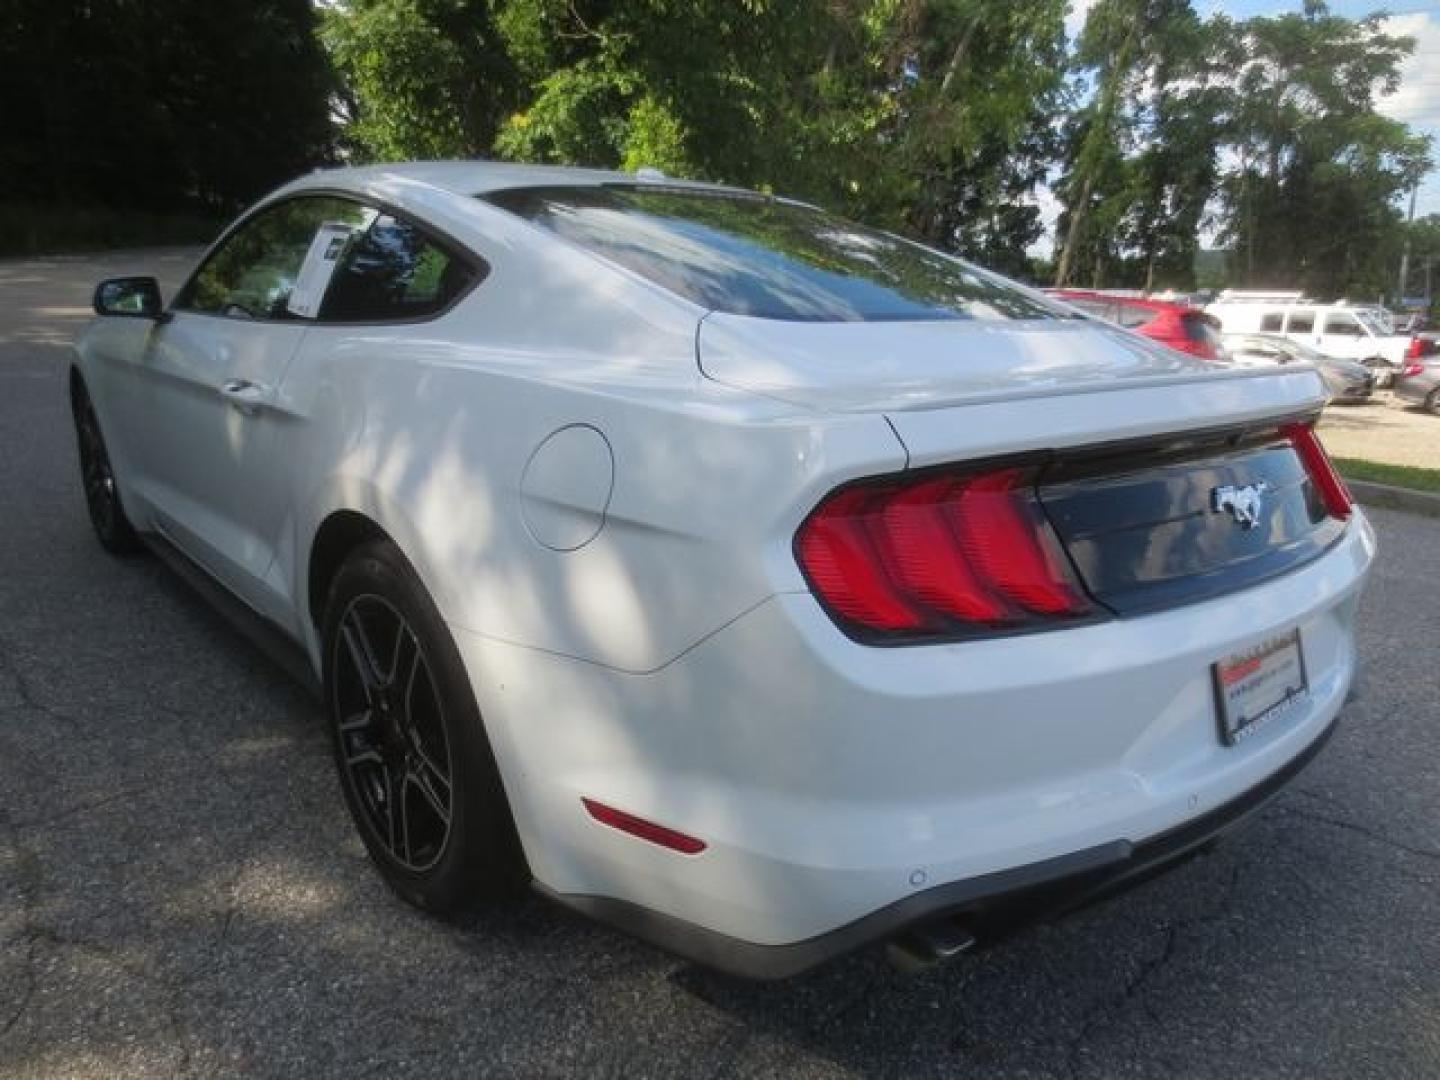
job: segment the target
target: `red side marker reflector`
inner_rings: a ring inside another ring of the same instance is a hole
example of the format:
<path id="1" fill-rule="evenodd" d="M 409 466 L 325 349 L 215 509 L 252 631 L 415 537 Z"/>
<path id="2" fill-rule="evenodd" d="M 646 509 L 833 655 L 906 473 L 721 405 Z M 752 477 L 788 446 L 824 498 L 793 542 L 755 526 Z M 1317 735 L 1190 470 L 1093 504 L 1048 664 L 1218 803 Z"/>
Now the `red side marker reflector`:
<path id="1" fill-rule="evenodd" d="M 707 844 L 703 841 L 609 806 L 587 797 L 582 797 L 582 802 L 590 816 L 595 820 L 641 839 L 684 854 L 698 854 L 706 849 Z"/>

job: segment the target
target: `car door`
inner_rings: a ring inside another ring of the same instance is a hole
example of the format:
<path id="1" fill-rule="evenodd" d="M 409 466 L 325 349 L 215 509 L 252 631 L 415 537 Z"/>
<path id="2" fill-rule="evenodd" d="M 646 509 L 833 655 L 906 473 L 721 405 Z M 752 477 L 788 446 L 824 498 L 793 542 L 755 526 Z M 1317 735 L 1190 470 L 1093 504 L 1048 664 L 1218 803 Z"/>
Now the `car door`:
<path id="1" fill-rule="evenodd" d="M 292 608 L 286 584 L 271 572 L 291 497 L 286 464 L 295 416 L 279 389 L 286 370 L 313 320 L 296 311 L 314 310 L 296 302 L 297 285 L 318 232 L 328 224 L 361 228 L 374 213 L 357 203 L 328 196 L 290 199 L 255 213 L 221 241 L 178 295 L 167 320 L 153 336 L 142 362 L 145 421 L 136 447 L 159 529 L 174 543 L 261 614 L 287 625 Z"/>
<path id="2" fill-rule="evenodd" d="M 1325 314 L 1319 330 L 1317 346 L 1324 354 L 1351 359 L 1359 359 L 1371 353 L 1369 336 L 1354 313 L 1347 311 L 1332 311 Z"/>
<path id="3" fill-rule="evenodd" d="M 388 440 L 407 431 L 401 418 L 420 399 L 424 373 L 412 359 L 429 334 L 422 324 L 443 316 L 486 276 L 489 267 L 480 256 L 420 224 L 388 211 L 379 213 L 349 240 L 330 279 L 319 312 L 282 379 L 279 396 L 285 401 L 286 421 L 279 430 L 279 452 L 293 463 L 297 481 L 308 495 L 338 464 L 330 455 L 338 448 L 364 453 L 381 448 L 391 469 L 405 460 L 404 447 Z M 294 544 L 282 545 L 270 576 L 277 582 L 306 580 L 295 562 L 308 548 L 309 537 L 297 534 Z"/>

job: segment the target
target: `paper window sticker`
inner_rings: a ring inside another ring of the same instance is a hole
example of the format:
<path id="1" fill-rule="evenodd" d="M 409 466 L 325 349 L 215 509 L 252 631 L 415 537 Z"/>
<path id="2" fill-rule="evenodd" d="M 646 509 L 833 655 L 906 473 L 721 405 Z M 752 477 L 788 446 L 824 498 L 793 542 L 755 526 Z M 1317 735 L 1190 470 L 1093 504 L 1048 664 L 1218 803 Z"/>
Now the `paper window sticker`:
<path id="1" fill-rule="evenodd" d="M 318 313 L 323 297 L 351 237 L 362 230 L 356 226 L 341 222 L 324 222 L 318 228 L 307 251 L 287 304 L 287 309 L 292 313 L 303 318 L 314 318 Z"/>

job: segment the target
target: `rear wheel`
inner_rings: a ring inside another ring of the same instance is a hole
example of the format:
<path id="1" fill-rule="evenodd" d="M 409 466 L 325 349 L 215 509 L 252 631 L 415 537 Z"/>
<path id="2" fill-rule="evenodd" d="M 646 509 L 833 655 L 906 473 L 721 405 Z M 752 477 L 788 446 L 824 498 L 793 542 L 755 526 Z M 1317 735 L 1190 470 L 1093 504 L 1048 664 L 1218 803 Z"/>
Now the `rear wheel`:
<path id="1" fill-rule="evenodd" d="M 413 569 L 393 545 L 378 541 L 362 547 L 339 569 L 329 594 L 324 625 L 325 684 L 334 753 L 346 802 L 372 860 L 395 891 L 414 905 L 439 914 L 461 913 L 489 900 L 512 894 L 525 880 L 524 865 L 498 771 L 461 659 L 444 623 Z"/>
<path id="2" fill-rule="evenodd" d="M 72 389 L 72 409 L 76 430 L 83 488 L 90 520 L 101 545 L 112 554 L 129 554 L 139 550 L 141 545 L 122 505 L 109 455 L 94 408 L 84 384 L 77 376 Z"/>
<path id="3" fill-rule="evenodd" d="M 1424 401 L 1424 407 L 1431 412 L 1440 413 L 1440 386 L 1429 392 Z"/>

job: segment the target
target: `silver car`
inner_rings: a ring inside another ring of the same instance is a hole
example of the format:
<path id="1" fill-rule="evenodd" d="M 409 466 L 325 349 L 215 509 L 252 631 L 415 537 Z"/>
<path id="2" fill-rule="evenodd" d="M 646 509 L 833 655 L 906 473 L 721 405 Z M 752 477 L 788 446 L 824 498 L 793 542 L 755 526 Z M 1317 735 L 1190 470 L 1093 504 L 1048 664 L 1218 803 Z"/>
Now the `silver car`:
<path id="1" fill-rule="evenodd" d="M 1258 334 L 1224 335 L 1223 342 L 1229 361 L 1242 365 L 1275 364 L 1307 362 L 1316 366 L 1324 379 L 1332 402 L 1358 404 L 1370 400 L 1377 384 L 1374 371 L 1360 362 L 1326 355 L 1304 344 L 1282 337 Z"/>
<path id="2" fill-rule="evenodd" d="M 1396 380 L 1394 390 L 1396 398 L 1420 405 L 1434 413 L 1440 413 L 1440 355 L 1433 353 L 1424 357 L 1409 359 Z"/>

